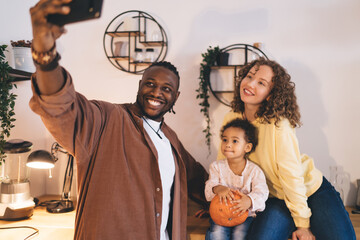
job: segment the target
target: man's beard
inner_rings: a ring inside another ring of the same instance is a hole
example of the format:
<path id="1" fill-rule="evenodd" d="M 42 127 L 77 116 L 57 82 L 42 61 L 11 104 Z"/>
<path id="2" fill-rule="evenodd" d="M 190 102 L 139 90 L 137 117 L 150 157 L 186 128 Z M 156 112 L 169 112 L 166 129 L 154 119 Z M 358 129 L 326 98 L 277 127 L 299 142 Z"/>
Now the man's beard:
<path id="1" fill-rule="evenodd" d="M 143 104 L 141 104 L 141 101 L 139 99 L 139 95 L 137 94 L 136 102 L 140 109 L 143 114 L 146 118 L 154 120 L 157 119 L 161 117 L 161 118 L 168 112 L 170 112 L 171 108 L 174 106 L 175 102 L 175 100 L 168 109 L 162 111 L 158 114 L 154 116 L 149 116 L 144 110 Z"/>

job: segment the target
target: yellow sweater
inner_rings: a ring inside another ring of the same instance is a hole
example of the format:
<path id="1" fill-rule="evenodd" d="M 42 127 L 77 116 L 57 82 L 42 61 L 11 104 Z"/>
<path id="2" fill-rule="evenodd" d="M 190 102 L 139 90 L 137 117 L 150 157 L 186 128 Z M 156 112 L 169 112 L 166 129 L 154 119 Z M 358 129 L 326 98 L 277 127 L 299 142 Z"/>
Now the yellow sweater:
<path id="1" fill-rule="evenodd" d="M 257 120 L 251 122 L 257 127 L 259 134 L 258 136 L 259 140 L 255 152 L 251 153 L 249 158 L 261 167 L 265 174 L 270 193 L 270 196 L 284 200 L 292 216 L 297 227 L 310 227 L 310 221 L 311 211 L 307 204 L 307 197 L 311 196 L 320 186 L 322 182 L 322 174 L 319 170 L 315 168 L 313 160 L 308 156 L 300 153 L 297 139 L 294 128 L 292 127 L 287 119 L 283 119 L 275 126 L 274 122 L 267 124 L 262 124 Z M 241 113 L 230 112 L 224 117 L 223 125 L 236 118 L 243 118 Z M 223 159 L 224 157 L 219 150 L 218 159 Z"/>

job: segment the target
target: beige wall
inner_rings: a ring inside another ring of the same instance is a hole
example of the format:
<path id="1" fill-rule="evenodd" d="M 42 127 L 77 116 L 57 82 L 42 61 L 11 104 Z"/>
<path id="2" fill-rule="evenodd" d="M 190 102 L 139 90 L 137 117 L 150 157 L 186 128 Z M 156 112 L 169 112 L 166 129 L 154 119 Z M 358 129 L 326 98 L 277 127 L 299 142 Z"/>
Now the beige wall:
<path id="1" fill-rule="evenodd" d="M 340 165 L 351 177 L 350 192 L 346 194 L 347 204 L 353 204 L 355 200 L 355 179 L 360 178 L 360 171 L 358 150 L 360 146 L 358 138 L 360 131 L 359 123 L 360 85 L 360 33 L 357 29 L 360 21 L 360 2 L 356 0 L 282 1 L 227 0 L 223 1 L 214 0 L 180 1 L 158 0 L 152 1 L 140 0 L 128 1 L 106 0 L 101 20 L 67 26 L 68 33 L 58 41 L 58 49 L 62 56 L 62 63 L 72 74 L 77 90 L 89 98 L 101 99 L 114 102 L 134 102 L 140 76 L 122 72 L 113 67 L 105 57 L 102 42 L 104 32 L 108 24 L 116 15 L 128 10 L 140 10 L 150 13 L 164 27 L 169 39 L 169 51 L 166 59 L 177 65 L 181 75 L 181 95 L 175 107 L 176 115 L 167 115 L 166 120 L 175 130 L 191 154 L 207 168 L 217 153 L 218 133 L 223 116 L 229 109 L 211 97 L 211 113 L 213 137 L 212 153 L 209 157 L 202 132 L 205 123 L 196 99 L 201 53 L 205 51 L 209 45 L 223 47 L 236 43 L 245 43 L 262 42 L 266 54 L 287 68 L 297 86 L 297 95 L 302 114 L 303 127 L 297 130 L 301 151 L 313 157 L 318 168 L 329 178 L 329 166 Z M 29 82 L 18 83 L 17 95 L 19 95 L 16 106 L 17 122 L 12 134 L 12 138 L 22 138 L 34 142 L 34 149 L 51 147 L 52 140 L 44 128 L 39 118 L 30 111 L 27 103 L 31 96 Z M 28 9 L 37 1 L 31 0 L 0 0 L 1 7 L 0 22 L 0 44 L 9 44 L 10 40 L 31 39 L 31 30 Z M 47 173 L 32 171 L 32 195 L 41 195 L 53 187 L 54 183 L 45 182 Z"/>

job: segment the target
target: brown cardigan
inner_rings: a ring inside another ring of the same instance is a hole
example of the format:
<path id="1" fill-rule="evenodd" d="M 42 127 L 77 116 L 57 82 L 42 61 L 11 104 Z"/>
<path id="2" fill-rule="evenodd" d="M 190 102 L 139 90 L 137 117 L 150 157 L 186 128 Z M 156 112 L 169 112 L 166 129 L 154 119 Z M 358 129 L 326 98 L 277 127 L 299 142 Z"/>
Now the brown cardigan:
<path id="1" fill-rule="evenodd" d="M 143 127 L 140 108 L 135 104 L 113 104 L 101 101 L 90 101 L 80 94 L 75 92 L 71 78 L 68 73 L 65 85 L 57 94 L 49 96 L 38 95 L 35 76 L 32 79 L 34 95 L 30 102 L 30 106 L 34 112 L 40 115 L 45 125 L 57 141 L 75 157 L 77 166 L 78 188 L 79 195 L 77 209 L 74 239 L 90 240 L 117 239 L 148 239 L 159 240 L 162 208 L 162 194 L 160 174 L 157 162 L 157 151 L 150 138 Z M 172 240 L 186 240 L 187 200 L 188 193 L 193 197 L 206 204 L 204 193 L 204 185 L 208 175 L 204 168 L 186 151 L 174 132 L 164 123 L 162 127 L 162 131 L 170 141 L 175 159 L 176 170 L 172 194 L 172 201 L 168 225 L 168 231 Z"/>

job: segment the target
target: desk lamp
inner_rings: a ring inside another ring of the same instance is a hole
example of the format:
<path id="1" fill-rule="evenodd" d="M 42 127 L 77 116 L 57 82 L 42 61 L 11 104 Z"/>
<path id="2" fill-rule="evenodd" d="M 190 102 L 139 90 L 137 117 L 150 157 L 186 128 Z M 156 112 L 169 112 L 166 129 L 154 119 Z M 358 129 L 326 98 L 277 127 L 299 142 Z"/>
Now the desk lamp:
<path id="1" fill-rule="evenodd" d="M 50 179 L 51 177 L 51 168 L 53 168 L 58 159 L 57 155 L 59 152 L 68 155 L 68 160 L 64 178 L 63 188 L 60 200 L 53 200 L 45 202 L 47 211 L 51 213 L 60 213 L 69 212 L 74 210 L 74 203 L 70 200 L 70 196 L 73 174 L 73 163 L 74 159 L 72 155 L 68 153 L 65 149 L 56 142 L 51 146 L 51 154 L 47 151 L 43 150 L 39 150 L 32 152 L 29 156 L 27 160 L 27 166 L 34 168 L 43 169 L 50 169 Z"/>

